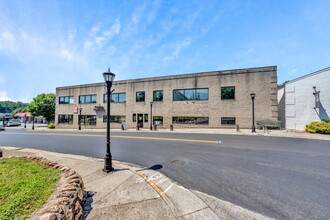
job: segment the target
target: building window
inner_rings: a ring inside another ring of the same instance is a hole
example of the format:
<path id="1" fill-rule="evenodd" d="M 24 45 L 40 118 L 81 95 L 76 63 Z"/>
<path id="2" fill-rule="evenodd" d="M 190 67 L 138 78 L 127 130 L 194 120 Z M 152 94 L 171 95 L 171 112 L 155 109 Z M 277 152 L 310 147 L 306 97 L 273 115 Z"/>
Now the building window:
<path id="1" fill-rule="evenodd" d="M 221 117 L 221 125 L 235 125 L 236 123 L 236 118 L 234 117 Z"/>
<path id="2" fill-rule="evenodd" d="M 59 115 L 58 116 L 58 123 L 61 124 L 73 124 L 73 115 L 69 115 L 61 114 Z"/>
<path id="3" fill-rule="evenodd" d="M 145 92 L 143 91 L 138 91 L 140 92 L 136 92 L 136 102 L 144 102 L 145 100 Z"/>
<path id="4" fill-rule="evenodd" d="M 111 115 L 110 118 L 110 123 L 121 123 L 126 121 L 126 116 L 120 115 Z M 107 115 L 103 115 L 103 122 L 106 123 L 107 121 Z"/>
<path id="5" fill-rule="evenodd" d="M 79 115 L 79 120 L 81 124 L 86 125 L 96 125 L 96 115 Z"/>
<path id="6" fill-rule="evenodd" d="M 80 96 L 79 97 L 79 102 L 80 104 L 89 103 L 96 103 L 97 101 L 97 96 L 95 95 L 82 95 Z"/>
<path id="7" fill-rule="evenodd" d="M 153 91 L 153 101 L 163 101 L 163 90 L 156 90 L 158 91 Z"/>
<path id="8" fill-rule="evenodd" d="M 126 93 L 112 93 L 110 97 L 111 97 L 111 102 L 114 103 L 125 103 L 126 101 Z M 106 103 L 107 101 L 107 94 L 104 94 L 103 98 L 103 102 Z"/>
<path id="9" fill-rule="evenodd" d="M 74 104 L 74 97 L 72 96 L 63 96 L 59 97 L 59 104 Z"/>
<path id="10" fill-rule="evenodd" d="M 231 87 L 221 87 L 221 98 L 222 100 L 235 99 L 235 87 L 233 86 L 229 86 Z"/>
<path id="11" fill-rule="evenodd" d="M 163 116 L 153 116 L 153 124 L 159 125 L 163 125 Z"/>
<path id="12" fill-rule="evenodd" d="M 196 100 L 208 100 L 208 89 L 176 89 L 178 90 L 173 90 L 173 101 L 179 101 Z"/>
<path id="13" fill-rule="evenodd" d="M 173 124 L 209 124 L 209 118 L 207 117 L 194 117 L 176 116 L 178 117 L 173 117 L 172 120 Z"/>
<path id="14" fill-rule="evenodd" d="M 133 117 L 133 122 L 136 122 L 136 114 L 134 112 Z"/>
<path id="15" fill-rule="evenodd" d="M 144 122 L 148 122 L 148 114 L 144 114 Z"/>

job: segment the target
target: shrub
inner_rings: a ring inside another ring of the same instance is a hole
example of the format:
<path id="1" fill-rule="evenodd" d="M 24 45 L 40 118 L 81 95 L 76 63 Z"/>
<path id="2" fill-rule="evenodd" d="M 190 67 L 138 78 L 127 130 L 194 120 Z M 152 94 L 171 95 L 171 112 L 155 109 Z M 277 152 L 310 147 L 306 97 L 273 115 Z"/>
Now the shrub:
<path id="1" fill-rule="evenodd" d="M 330 123 L 328 122 L 322 121 L 318 121 L 320 122 L 312 122 L 307 125 L 306 126 L 305 130 L 310 133 L 317 133 L 326 134 L 330 134 Z"/>
<path id="2" fill-rule="evenodd" d="M 55 129 L 55 124 L 53 123 L 49 123 L 47 127 L 50 129 Z"/>

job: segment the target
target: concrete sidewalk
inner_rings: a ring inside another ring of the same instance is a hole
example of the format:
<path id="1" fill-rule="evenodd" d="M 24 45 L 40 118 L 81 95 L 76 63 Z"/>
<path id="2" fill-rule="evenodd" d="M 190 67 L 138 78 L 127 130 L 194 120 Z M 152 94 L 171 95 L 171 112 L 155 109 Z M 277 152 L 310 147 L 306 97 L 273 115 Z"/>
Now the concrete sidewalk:
<path id="1" fill-rule="evenodd" d="M 164 129 L 160 128 L 156 131 L 152 131 L 146 128 L 142 128 L 138 130 L 130 128 L 123 131 L 120 129 L 111 129 L 112 132 L 151 132 L 156 133 L 154 132 L 167 133 L 190 133 L 209 134 L 213 134 L 246 135 L 269 136 L 278 137 L 301 138 L 313 139 L 324 140 L 330 140 L 330 135 L 320 134 L 312 134 L 304 131 L 284 130 L 271 130 L 265 131 L 256 129 L 256 133 L 252 133 L 250 129 L 242 129 L 238 132 L 234 129 L 230 129 L 208 128 L 181 128 L 183 129 L 176 128 L 172 131 L 169 129 Z M 80 130 L 74 129 L 55 129 L 55 131 L 59 131 L 82 132 L 106 132 L 106 129 L 84 129 Z M 42 130 L 46 130 L 50 131 L 45 124 L 40 124 L 35 127 L 35 131 Z M 24 129 L 23 126 L 17 127 L 12 127 L 8 129 Z M 31 125 L 27 125 L 26 129 L 31 130 Z"/>
<path id="2" fill-rule="evenodd" d="M 203 193 L 187 189 L 182 186 L 178 183 L 174 182 L 159 172 L 151 169 L 142 167 L 132 164 L 118 161 L 114 161 L 113 165 L 115 171 L 107 174 L 102 171 L 103 165 L 103 160 L 94 158 L 49 152 L 25 148 L 3 147 L 0 146 L 4 157 L 15 156 L 26 156 L 31 155 L 43 157 L 67 167 L 71 168 L 80 174 L 85 185 L 85 190 L 89 196 L 87 198 L 83 219 L 189 219 L 269 219 L 269 218 L 245 209 L 225 201 L 223 201 Z"/>

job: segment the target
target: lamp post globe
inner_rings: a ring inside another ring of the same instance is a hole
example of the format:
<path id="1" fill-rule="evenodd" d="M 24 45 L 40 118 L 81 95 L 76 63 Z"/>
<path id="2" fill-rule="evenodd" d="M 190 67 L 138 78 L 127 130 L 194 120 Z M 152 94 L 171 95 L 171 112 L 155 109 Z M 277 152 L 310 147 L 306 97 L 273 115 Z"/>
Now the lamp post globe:
<path id="1" fill-rule="evenodd" d="M 110 90 L 115 77 L 115 74 L 110 71 L 110 68 L 108 68 L 108 71 L 103 73 L 103 76 L 106 84 L 107 90 L 107 137 L 106 152 L 103 171 L 107 173 L 108 173 L 114 170 L 114 169 L 112 166 L 112 157 L 110 149 L 110 92 L 111 94 Z"/>
<path id="2" fill-rule="evenodd" d="M 255 123 L 254 108 L 254 100 L 256 96 L 256 95 L 253 91 L 250 95 L 250 96 L 252 100 L 252 133 L 253 133 L 257 132 L 255 130 Z"/>

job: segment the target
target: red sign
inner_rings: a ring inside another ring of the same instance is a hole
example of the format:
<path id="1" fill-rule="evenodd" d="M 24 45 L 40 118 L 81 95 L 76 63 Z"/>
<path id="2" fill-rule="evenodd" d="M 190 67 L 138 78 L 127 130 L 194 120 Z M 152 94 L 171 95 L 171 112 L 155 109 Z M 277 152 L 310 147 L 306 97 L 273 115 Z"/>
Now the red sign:
<path id="1" fill-rule="evenodd" d="M 75 105 L 74 110 L 74 114 L 78 114 L 78 107 L 79 106 Z"/>

